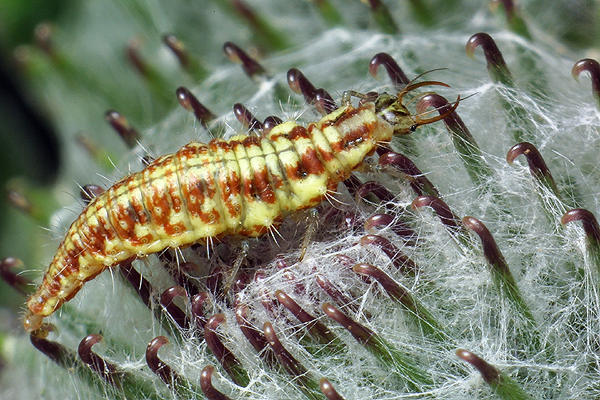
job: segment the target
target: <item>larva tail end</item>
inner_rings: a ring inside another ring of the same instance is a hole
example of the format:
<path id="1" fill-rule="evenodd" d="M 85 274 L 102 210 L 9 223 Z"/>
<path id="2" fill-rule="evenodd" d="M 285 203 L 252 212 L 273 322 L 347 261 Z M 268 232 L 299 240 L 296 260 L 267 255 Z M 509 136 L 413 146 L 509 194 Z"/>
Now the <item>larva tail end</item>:
<path id="1" fill-rule="evenodd" d="M 23 321 L 23 325 L 25 330 L 30 333 L 40 329 L 42 326 L 43 318 L 45 317 L 38 315 L 32 314 L 32 313 L 28 311 Z"/>

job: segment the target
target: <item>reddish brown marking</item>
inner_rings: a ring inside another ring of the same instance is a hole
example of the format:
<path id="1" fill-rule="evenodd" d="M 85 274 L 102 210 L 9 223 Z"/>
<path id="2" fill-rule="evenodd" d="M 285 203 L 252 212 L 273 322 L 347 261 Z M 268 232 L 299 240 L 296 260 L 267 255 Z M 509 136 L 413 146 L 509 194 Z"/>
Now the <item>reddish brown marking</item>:
<path id="1" fill-rule="evenodd" d="M 254 145 L 260 147 L 260 139 L 256 136 L 248 136 L 243 139 L 242 143 L 244 147 L 250 147 Z"/>
<path id="2" fill-rule="evenodd" d="M 283 185 L 283 180 L 277 175 L 273 174 L 271 178 L 273 186 L 277 189 L 280 189 Z"/>
<path id="3" fill-rule="evenodd" d="M 131 196 L 129 200 L 130 200 L 130 205 L 132 210 L 135 214 L 136 219 L 140 224 L 144 225 L 150 222 L 150 220 L 145 210 L 140 197 L 136 196 Z"/>
<path id="4" fill-rule="evenodd" d="M 106 205 L 105 210 L 108 216 L 108 219 L 114 230 L 116 235 L 121 239 L 128 239 L 129 235 L 128 233 L 128 229 L 123 229 L 119 223 L 121 218 L 120 211 L 117 207 L 121 207 L 117 201 L 118 197 L 116 193 L 120 186 L 121 185 L 115 185 L 109 189 L 106 193 Z M 128 228 L 129 228 L 130 224 L 128 223 Z"/>
<path id="5" fill-rule="evenodd" d="M 219 212 L 215 209 L 213 208 L 210 212 L 201 214 L 200 217 L 202 221 L 208 224 L 214 224 L 219 222 L 220 216 Z"/>
<path id="6" fill-rule="evenodd" d="M 334 124 L 337 128 L 338 127 L 346 121 L 351 118 L 357 115 L 365 109 L 365 107 L 360 107 L 358 108 L 351 108 L 347 110 L 339 116 L 333 121 L 333 126 Z"/>
<path id="7" fill-rule="evenodd" d="M 104 243 L 102 235 L 98 233 L 98 231 L 95 227 L 89 229 L 86 233 L 87 240 L 86 241 L 87 250 L 91 253 L 103 255 L 104 253 Z"/>
<path id="8" fill-rule="evenodd" d="M 309 174 L 314 174 L 319 175 L 324 172 L 324 167 L 317 155 L 316 151 L 312 148 L 307 148 L 304 153 L 301 157 L 302 166 L 305 171 Z"/>
<path id="9" fill-rule="evenodd" d="M 211 173 L 207 173 L 206 179 L 203 180 L 204 186 L 205 191 L 208 198 L 214 199 L 214 198 L 216 194 L 216 188 L 213 174 Z M 211 163 L 207 162 L 203 164 L 203 168 L 205 168 L 205 170 L 210 172 L 209 164 Z"/>
<path id="10" fill-rule="evenodd" d="M 149 222 L 149 218 L 144 208 L 139 195 L 138 196 L 130 195 L 129 198 L 130 204 L 132 208 L 135 213 L 135 217 L 137 221 L 141 224 L 146 224 Z M 131 176 L 133 177 L 129 180 L 127 184 L 128 193 L 132 194 L 139 190 L 138 186 L 136 185 L 137 179 L 140 175 L 139 173 Z"/>
<path id="11" fill-rule="evenodd" d="M 286 165 L 286 173 L 288 180 L 292 181 L 296 181 L 304 178 L 308 175 L 304 169 L 300 161 L 297 164 L 293 166 L 289 165 Z"/>
<path id="12" fill-rule="evenodd" d="M 218 183 L 222 197 L 223 197 L 223 201 L 229 213 L 233 217 L 237 217 L 241 211 L 240 206 L 235 204 L 231 201 L 235 199 L 234 195 L 234 191 L 239 192 L 239 179 L 237 178 L 237 174 L 229 169 L 224 169 L 221 174 L 221 178 Z M 234 185 L 238 185 L 235 188 Z"/>
<path id="13" fill-rule="evenodd" d="M 244 197 L 250 200 L 250 201 L 254 200 L 254 196 L 256 195 L 252 179 L 252 177 L 243 177 L 243 183 L 242 181 L 244 192 Z"/>
<path id="14" fill-rule="evenodd" d="M 63 273 L 62 271 L 62 275 L 66 277 L 70 276 L 79 272 L 79 256 L 82 254 L 82 250 L 80 246 L 74 243 L 73 244 L 74 248 L 70 250 L 67 250 L 67 260 Z"/>
<path id="15" fill-rule="evenodd" d="M 329 162 L 335 158 L 333 154 L 333 153 L 326 149 L 320 148 L 322 147 L 317 147 L 317 149 L 322 160 L 323 159 L 325 162 Z"/>
<path id="16" fill-rule="evenodd" d="M 224 202 L 230 215 L 234 218 L 239 216 L 241 212 L 241 205 L 236 203 L 232 202 L 228 200 Z"/>
<path id="17" fill-rule="evenodd" d="M 180 149 L 174 156 L 184 160 L 192 158 L 198 155 L 204 155 L 209 152 L 209 148 L 207 145 L 203 144 L 192 143 L 185 146 Z"/>
<path id="18" fill-rule="evenodd" d="M 121 238 L 129 241 L 133 244 L 138 245 L 138 239 L 135 234 L 135 220 L 129 213 L 128 207 L 126 207 L 116 202 L 110 210 L 111 214 L 111 217 L 114 222 L 114 226 L 118 234 Z M 126 227 L 121 226 L 124 221 Z"/>
<path id="19" fill-rule="evenodd" d="M 298 140 L 299 138 L 306 139 L 310 139 L 310 137 L 308 134 L 307 129 L 301 126 L 297 125 L 287 134 L 287 135 L 290 141 Z"/>
<path id="20" fill-rule="evenodd" d="M 175 224 L 169 224 L 165 226 L 165 231 L 168 235 L 173 236 L 180 234 L 186 231 L 186 226 L 182 223 L 179 223 Z"/>
<path id="21" fill-rule="evenodd" d="M 191 215 L 195 217 L 199 217 L 202 213 L 202 209 L 201 207 L 204 201 L 204 193 L 202 189 L 201 190 L 202 185 L 201 181 L 194 177 L 196 176 L 191 176 L 188 180 L 181 185 L 182 192 L 187 205 L 188 211 Z M 190 199 L 194 195 L 195 200 Z"/>
<path id="22" fill-rule="evenodd" d="M 88 251 L 102 255 L 104 255 L 105 245 L 105 238 L 108 236 L 102 224 L 97 223 L 93 225 L 87 224 L 86 235 L 86 239 Z"/>
<path id="23" fill-rule="evenodd" d="M 240 183 L 240 179 L 238 175 L 234 170 L 230 170 L 229 188 L 231 195 L 232 196 L 236 196 L 240 194 L 241 187 Z"/>
<path id="24" fill-rule="evenodd" d="M 95 214 L 98 221 L 99 225 L 101 225 L 103 230 L 106 234 L 106 238 L 109 240 L 114 240 L 116 235 L 109 222 L 98 212 L 100 208 L 104 208 L 106 211 L 106 205 L 101 206 L 103 207 L 96 207 Z"/>
<path id="25" fill-rule="evenodd" d="M 339 132 L 342 136 L 339 142 L 331 143 L 332 149 L 336 152 L 341 152 L 350 148 L 354 147 L 370 137 L 371 137 L 376 125 L 375 123 L 370 123 L 368 124 L 362 124 L 358 127 L 348 132 Z"/>
<path id="26" fill-rule="evenodd" d="M 168 201 L 167 194 L 160 191 L 151 185 L 146 187 L 149 192 L 149 206 L 148 208 L 154 224 L 162 227 L 167 235 L 174 235 L 185 231 L 185 226 L 181 223 L 179 223 L 174 225 L 170 223 L 170 219 L 171 207 Z M 156 212 L 155 208 L 160 208 L 160 213 Z"/>
<path id="27" fill-rule="evenodd" d="M 268 227 L 263 225 L 258 225 L 254 227 L 253 230 L 255 233 L 255 235 L 261 236 L 267 233 L 268 231 Z"/>
<path id="28" fill-rule="evenodd" d="M 353 108 L 351 107 L 345 111 L 341 114 L 334 120 L 326 121 L 319 124 L 320 129 L 322 130 L 330 126 L 337 126 L 347 120 L 353 117 L 362 111 L 365 107 Z"/>
<path id="29" fill-rule="evenodd" d="M 346 147 L 350 147 L 360 143 L 366 139 L 372 137 L 372 134 L 376 127 L 376 122 L 370 122 L 372 123 L 363 124 L 359 127 L 345 134 L 344 137 L 346 141 Z"/>
<path id="30" fill-rule="evenodd" d="M 254 185 L 261 200 L 267 203 L 272 204 L 276 201 L 275 195 L 268 178 L 268 172 L 266 167 L 259 171 L 254 171 Z"/>
<path id="31" fill-rule="evenodd" d="M 177 183 L 177 179 L 175 171 L 170 170 L 165 174 L 165 178 L 167 183 L 167 189 L 169 196 L 171 200 L 172 210 L 178 213 L 182 210 L 182 201 L 179 193 L 179 189 Z"/>
<path id="32" fill-rule="evenodd" d="M 75 288 L 70 293 L 61 300 L 61 303 L 71 300 L 83 285 L 83 282 L 77 281 L 77 284 L 73 286 L 75 286 Z"/>

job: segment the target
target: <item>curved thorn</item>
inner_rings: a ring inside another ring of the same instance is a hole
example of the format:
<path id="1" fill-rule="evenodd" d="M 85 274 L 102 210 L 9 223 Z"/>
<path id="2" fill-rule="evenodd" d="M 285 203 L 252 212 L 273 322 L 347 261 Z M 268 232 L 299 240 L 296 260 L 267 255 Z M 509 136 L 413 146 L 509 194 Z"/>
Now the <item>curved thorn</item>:
<path id="1" fill-rule="evenodd" d="M 235 356 L 222 342 L 217 334 L 216 330 L 225 320 L 225 314 L 216 314 L 207 321 L 205 326 L 204 335 L 205 340 L 208 347 L 235 383 L 240 386 L 247 386 L 249 382 L 249 379 L 246 373 L 241 367 L 240 363 Z"/>
<path id="2" fill-rule="evenodd" d="M 53 330 L 52 326 L 45 325 L 40 330 L 32 332 L 30 335 L 30 341 L 34 347 L 45 355 L 55 363 L 65 368 L 73 368 L 77 361 L 75 356 L 68 348 L 57 342 L 48 340 L 44 337 L 47 335 L 48 330 Z"/>
<path id="3" fill-rule="evenodd" d="M 327 399 L 328 400 L 344 400 L 344 398 L 340 395 L 338 393 L 330 382 L 325 378 L 321 378 L 319 382 L 320 389 Z"/>
<path id="4" fill-rule="evenodd" d="M 443 117 L 444 122 L 449 129 L 455 132 L 460 133 L 461 137 L 468 137 L 472 139 L 472 136 L 462 120 L 455 111 L 457 105 L 459 100 L 456 101 L 452 107 L 445 97 L 432 93 L 421 97 L 416 106 L 416 110 L 418 114 L 422 114 L 430 107 L 431 107 L 438 111 L 439 115 Z"/>
<path id="5" fill-rule="evenodd" d="M 372 278 L 379 282 L 388 295 L 405 306 L 408 310 L 415 311 L 415 305 L 411 295 L 384 272 L 380 269 L 372 265 L 363 263 L 359 263 L 353 267 L 353 271 L 358 274 Z"/>
<path id="6" fill-rule="evenodd" d="M 337 106 L 331 95 L 323 88 L 316 89 L 315 95 L 314 102 L 317 109 L 321 114 L 328 114 L 334 111 L 337 107 Z"/>
<path id="7" fill-rule="evenodd" d="M 282 123 L 283 123 L 283 120 L 278 117 L 274 116 L 268 116 L 263 122 L 263 135 L 267 135 L 273 128 Z"/>
<path id="8" fill-rule="evenodd" d="M 131 148 L 135 147 L 140 137 L 139 133 L 131 126 L 125 117 L 115 110 L 108 110 L 105 114 L 105 119 L 119 135 L 123 140 L 128 147 Z"/>
<path id="9" fill-rule="evenodd" d="M 491 0 L 491 9 L 495 10 L 501 2 L 503 6 L 507 22 L 510 29 L 514 32 L 528 39 L 531 39 L 531 36 L 523 18 L 519 14 L 513 0 Z"/>
<path id="10" fill-rule="evenodd" d="M 80 191 L 80 197 L 84 202 L 85 204 L 89 204 L 93 199 L 102 194 L 102 193 L 106 190 L 101 187 L 97 185 L 93 184 L 89 184 L 83 186 Z"/>
<path id="11" fill-rule="evenodd" d="M 189 54 L 185 47 L 184 43 L 173 34 L 165 34 L 162 38 L 163 43 L 171 50 L 178 60 L 181 66 L 185 69 L 189 68 L 190 61 Z"/>
<path id="12" fill-rule="evenodd" d="M 193 112 L 197 120 L 201 123 L 204 128 L 207 128 L 208 123 L 214 120 L 217 117 L 208 109 L 185 87 L 182 86 L 176 89 L 176 96 L 179 103 L 182 107 L 188 111 Z"/>
<path id="13" fill-rule="evenodd" d="M 393 346 L 389 344 L 374 332 L 355 321 L 329 303 L 325 303 L 322 307 L 325 314 L 350 332 L 351 335 L 372 354 L 387 366 L 403 373 L 406 374 L 406 383 L 415 390 L 419 390 L 420 385 L 433 385 L 431 378 L 426 373 L 422 371 L 414 364 L 414 360 L 404 356 Z"/>
<path id="14" fill-rule="evenodd" d="M 114 385 L 116 383 L 115 376 L 117 372 L 117 368 L 113 364 L 109 363 L 92 351 L 94 345 L 102 340 L 102 335 L 90 334 L 82 339 L 78 347 L 78 352 L 79 356 L 84 363 L 88 365 L 104 379 L 108 382 Z"/>
<path id="15" fill-rule="evenodd" d="M 149 308 L 152 307 L 151 303 L 151 299 L 150 295 L 153 291 L 151 284 L 143 277 L 139 273 L 132 265 L 133 258 L 123 262 L 119 264 L 119 270 L 124 277 L 126 278 L 133 288 L 138 294 L 143 303 Z"/>
<path id="16" fill-rule="evenodd" d="M 423 207 L 431 207 L 436 213 L 440 219 L 443 224 L 454 231 L 461 229 L 460 218 L 453 213 L 445 202 L 437 197 L 431 196 L 420 196 L 415 198 L 411 204 L 412 208 L 416 210 L 417 209 Z"/>
<path id="17" fill-rule="evenodd" d="M 403 239 L 407 245 L 415 245 L 415 240 L 418 236 L 417 233 L 400 220 L 388 214 L 375 214 L 365 220 L 364 227 L 365 231 L 370 232 L 376 228 L 382 228 L 390 226 L 392 231 Z"/>
<path id="18" fill-rule="evenodd" d="M 30 200 L 26 196 L 21 190 L 9 189 L 7 192 L 7 199 L 11 205 L 20 211 L 30 216 L 34 214 L 34 207 Z"/>
<path id="19" fill-rule="evenodd" d="M 524 155 L 527 159 L 528 164 L 531 174 L 538 179 L 541 178 L 549 179 L 554 187 L 554 181 L 550 172 L 543 158 L 535 146 L 528 142 L 523 142 L 515 145 L 509 150 L 506 156 L 506 160 L 511 165 L 519 155 Z"/>
<path id="20" fill-rule="evenodd" d="M 564 214 L 561 219 L 561 222 L 563 225 L 573 221 L 581 221 L 584 231 L 586 235 L 589 239 L 593 239 L 595 242 L 600 243 L 600 227 L 594 214 L 589 211 L 585 209 L 573 209 Z"/>
<path id="21" fill-rule="evenodd" d="M 245 106 L 239 103 L 235 103 L 233 107 L 233 111 L 235 116 L 245 129 L 252 131 L 255 131 L 260 134 L 263 129 L 263 124 L 258 120 L 254 116 Z"/>
<path id="22" fill-rule="evenodd" d="M 169 342 L 165 336 L 157 336 L 149 342 L 146 351 L 146 362 L 149 367 L 165 384 L 170 385 L 176 382 L 179 378 L 177 374 L 165 363 L 158 357 L 158 352 L 160 348 Z"/>
<path id="23" fill-rule="evenodd" d="M 513 1 L 511 0 L 492 0 L 492 3 L 493 7 L 496 7 L 498 3 L 502 3 L 504 7 L 506 14 L 508 18 L 512 18 L 515 14 L 515 5 Z"/>
<path id="24" fill-rule="evenodd" d="M 306 325 L 306 329 L 317 339 L 323 344 L 327 344 L 332 342 L 336 339 L 335 337 L 326 325 L 319 321 L 307 312 L 282 290 L 276 290 L 275 295 L 276 299 L 287 309 L 301 322 Z"/>
<path id="25" fill-rule="evenodd" d="M 486 383 L 490 384 L 494 384 L 498 383 L 500 376 L 500 372 L 493 366 L 478 356 L 471 352 L 467 350 L 463 349 L 457 349 L 456 354 L 459 358 L 466 362 L 470 364 L 479 371 L 482 377 Z"/>
<path id="26" fill-rule="evenodd" d="M 205 309 L 210 296 L 208 292 L 200 292 L 192 297 L 191 302 L 191 309 L 197 331 L 202 333 L 203 336 L 205 327 L 207 321 Z"/>
<path id="27" fill-rule="evenodd" d="M 35 26 L 34 31 L 34 37 L 36 45 L 45 53 L 51 57 L 56 57 L 55 48 L 52 40 L 53 38 L 53 26 L 48 22 L 42 22 Z"/>
<path id="28" fill-rule="evenodd" d="M 214 367 L 209 365 L 203 368 L 201 372 L 200 380 L 200 384 L 202 391 L 208 400 L 229 400 L 231 399 L 216 389 L 212 384 L 212 375 L 214 372 Z"/>
<path id="29" fill-rule="evenodd" d="M 364 227 L 366 231 L 370 231 L 374 228 L 387 227 L 391 225 L 395 221 L 394 217 L 388 214 L 375 214 L 365 220 Z"/>
<path id="30" fill-rule="evenodd" d="M 248 313 L 249 309 L 247 305 L 243 304 L 238 304 L 235 309 L 236 320 L 242 332 L 246 338 L 258 353 L 261 353 L 266 348 L 268 344 L 266 339 L 260 330 L 256 329 L 248 320 Z"/>
<path id="31" fill-rule="evenodd" d="M 323 303 L 322 308 L 323 312 L 330 318 L 334 320 L 351 333 L 352 336 L 360 343 L 364 345 L 368 345 L 374 333 L 372 331 L 353 320 L 345 314 L 329 303 Z"/>
<path id="32" fill-rule="evenodd" d="M 577 80 L 581 72 L 586 71 L 589 73 L 592 83 L 592 90 L 593 94 L 597 101 L 600 107 L 600 64 L 596 60 L 587 58 L 586 59 L 582 59 L 576 62 L 573 67 L 571 72 L 573 77 Z"/>
<path id="33" fill-rule="evenodd" d="M 231 352 L 224 346 L 221 340 L 217 335 L 216 330 L 221 323 L 225 322 L 225 314 L 215 314 L 208 320 L 205 326 L 205 338 L 207 345 L 211 351 L 219 361 L 222 365 L 226 362 L 226 358 L 232 356 Z"/>
<path id="34" fill-rule="evenodd" d="M 174 286 L 167 289 L 162 293 L 160 298 L 160 302 L 167 312 L 171 317 L 181 328 L 186 329 L 189 327 L 190 322 L 188 317 L 184 311 L 172 302 L 175 297 L 184 297 L 187 301 L 188 294 L 184 288 L 180 286 Z"/>
<path id="35" fill-rule="evenodd" d="M 355 175 L 351 174 L 348 178 L 343 181 L 344 184 L 350 193 L 352 195 L 356 195 L 356 192 L 361 185 L 363 184 L 361 180 Z"/>
<path id="36" fill-rule="evenodd" d="M 136 71 L 141 75 L 146 78 L 148 77 L 149 71 L 147 63 L 143 59 L 140 53 L 139 54 L 140 41 L 136 39 L 130 39 L 126 47 L 126 54 L 127 58 Z"/>
<path id="37" fill-rule="evenodd" d="M 6 257 L 0 261 L 0 276 L 5 282 L 16 290 L 23 295 L 27 295 L 31 288 L 32 282 L 20 275 L 12 271 L 16 266 L 22 267 L 23 264 L 21 260 L 13 257 Z"/>
<path id="38" fill-rule="evenodd" d="M 508 68 L 500 51 L 492 37 L 488 33 L 480 32 L 471 36 L 468 40 L 465 49 L 468 56 L 472 58 L 474 57 L 474 51 L 476 47 L 481 46 L 484 52 L 488 71 L 494 82 L 501 82 L 511 87 L 513 84 L 512 76 Z"/>
<path id="39" fill-rule="evenodd" d="M 433 185 L 416 166 L 409 158 L 399 153 L 392 152 L 388 152 L 380 156 L 379 161 L 379 165 L 384 166 L 390 166 L 401 173 L 408 178 L 411 187 L 417 195 L 431 195 L 439 197 L 439 194 L 437 190 Z"/>
<path id="40" fill-rule="evenodd" d="M 280 342 L 270 322 L 265 322 L 263 326 L 263 333 L 278 360 L 287 372 L 297 378 L 301 379 L 307 372 L 306 368 L 298 361 L 293 356 Z"/>
<path id="41" fill-rule="evenodd" d="M 289 48 L 290 46 L 286 37 L 280 32 L 276 30 L 269 20 L 264 18 L 251 7 L 246 1 L 240 0 L 231 0 L 226 3 L 231 3 L 231 5 L 237 14 L 248 24 L 252 31 L 252 39 L 272 50 L 281 50 Z"/>
<path id="42" fill-rule="evenodd" d="M 376 235 L 365 235 L 360 240 L 360 245 L 374 245 L 380 248 L 390 259 L 395 267 L 404 275 L 412 275 L 416 274 L 419 268 L 415 263 L 388 240 L 382 236 Z"/>
<path id="43" fill-rule="evenodd" d="M 173 266 L 165 265 L 165 267 L 175 282 L 186 290 L 188 294 L 188 297 L 196 295 L 199 291 L 197 284 L 194 278 L 190 277 L 188 274 L 198 270 L 200 269 L 198 265 L 194 263 L 190 262 L 182 262 L 178 265 Z"/>
<path id="44" fill-rule="evenodd" d="M 415 122 L 417 126 L 424 125 L 443 120 L 452 116 L 457 108 L 460 102 L 460 95 L 458 95 L 452 107 L 448 110 L 435 117 L 423 119 L 417 115 L 415 118 Z"/>
<path id="45" fill-rule="evenodd" d="M 363 199 L 370 193 L 372 193 L 382 201 L 385 202 L 393 202 L 394 198 L 393 194 L 385 187 L 379 183 L 374 181 L 367 181 L 360 186 L 357 191 L 356 196 Z"/>
<path id="46" fill-rule="evenodd" d="M 358 310 L 358 306 L 347 296 L 343 293 L 329 280 L 321 275 L 317 275 L 316 280 L 317 284 L 332 298 L 339 307 L 348 307 L 352 312 L 356 313 Z"/>
<path id="47" fill-rule="evenodd" d="M 511 275 L 503 255 L 497 245 L 492 235 L 485 225 L 479 220 L 471 216 L 465 216 L 462 220 L 463 225 L 477 234 L 481 241 L 485 258 L 487 259 L 490 264 L 499 270 L 504 275 Z"/>
<path id="48" fill-rule="evenodd" d="M 383 33 L 390 34 L 396 34 L 400 31 L 390 12 L 387 6 L 380 0 L 368 0 L 363 2 L 369 5 L 370 7 L 375 21 Z"/>
<path id="49" fill-rule="evenodd" d="M 369 67 L 369 72 L 375 79 L 377 76 L 377 71 L 380 65 L 383 65 L 396 90 L 401 91 L 410 81 L 396 62 L 389 54 L 383 52 L 377 54 L 370 60 Z"/>
<path id="50" fill-rule="evenodd" d="M 255 60 L 239 47 L 233 43 L 228 41 L 223 46 L 223 50 L 228 57 L 231 61 L 237 63 L 241 63 L 243 69 L 247 76 L 253 79 L 260 76 L 266 76 L 266 70 Z"/>
<path id="51" fill-rule="evenodd" d="M 296 68 L 293 68 L 288 71 L 287 75 L 287 79 L 289 87 L 295 92 L 304 96 L 306 103 L 310 104 L 314 104 L 316 99 L 317 94 L 317 90 L 313 84 L 308 80 L 300 70 Z"/>

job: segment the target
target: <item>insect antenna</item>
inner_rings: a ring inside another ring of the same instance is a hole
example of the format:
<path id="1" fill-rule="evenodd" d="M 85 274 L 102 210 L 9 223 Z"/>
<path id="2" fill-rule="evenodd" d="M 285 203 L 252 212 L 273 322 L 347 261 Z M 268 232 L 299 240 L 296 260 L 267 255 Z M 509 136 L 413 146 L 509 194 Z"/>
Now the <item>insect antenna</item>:
<path id="1" fill-rule="evenodd" d="M 416 129 L 419 126 L 428 124 L 442 120 L 451 115 L 457 108 L 461 100 L 460 95 L 458 95 L 456 100 L 452 103 L 448 103 L 453 104 L 452 107 L 445 112 L 435 117 L 422 119 L 421 116 L 422 116 L 435 111 L 439 111 L 442 107 L 440 107 L 417 114 L 413 116 L 415 123 L 411 129 L 412 130 Z"/>
<path id="2" fill-rule="evenodd" d="M 437 85 L 438 86 L 450 87 L 450 85 L 444 83 L 439 81 L 424 81 L 422 82 L 407 85 L 402 91 L 398 93 L 397 98 L 398 96 L 397 100 L 400 104 L 401 103 L 404 96 L 411 91 L 412 91 L 420 87 L 427 86 Z"/>
<path id="3" fill-rule="evenodd" d="M 443 67 L 441 68 L 437 68 L 425 71 L 421 73 L 416 76 L 405 85 L 407 86 L 413 84 L 415 81 L 429 73 L 443 70 L 447 70 L 448 68 Z"/>

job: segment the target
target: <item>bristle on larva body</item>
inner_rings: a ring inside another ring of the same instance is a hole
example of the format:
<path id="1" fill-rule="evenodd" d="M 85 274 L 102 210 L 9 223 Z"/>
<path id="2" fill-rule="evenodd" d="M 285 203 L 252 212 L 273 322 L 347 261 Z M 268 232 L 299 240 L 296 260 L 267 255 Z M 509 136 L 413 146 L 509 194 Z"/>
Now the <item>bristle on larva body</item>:
<path id="1" fill-rule="evenodd" d="M 94 199 L 72 224 L 44 276 L 42 283 L 26 304 L 30 310 L 23 323 L 28 331 L 39 329 L 43 320 L 76 294 L 85 282 L 93 278 L 107 268 L 133 257 L 142 257 L 165 249 L 190 245 L 206 238 L 228 235 L 261 236 L 292 212 L 318 205 L 330 189 L 334 190 L 375 148 L 378 142 L 391 140 L 394 127 L 377 116 L 373 102 L 356 108 L 349 105 L 340 108 L 305 128 L 292 121 L 283 123 L 273 128 L 266 137 L 238 136 L 225 140 L 216 139 L 207 144 L 192 142 L 175 153 L 159 158 L 143 170 L 128 176 Z"/>

